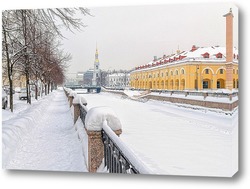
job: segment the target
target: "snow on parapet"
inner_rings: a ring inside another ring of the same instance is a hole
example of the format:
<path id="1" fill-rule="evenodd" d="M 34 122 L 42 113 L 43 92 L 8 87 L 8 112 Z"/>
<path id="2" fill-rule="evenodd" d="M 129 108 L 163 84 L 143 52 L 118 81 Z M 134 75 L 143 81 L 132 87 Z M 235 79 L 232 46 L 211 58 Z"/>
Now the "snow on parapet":
<path id="1" fill-rule="evenodd" d="M 74 97 L 76 97 L 77 93 L 75 91 L 71 90 L 69 94 L 69 96 Z"/>
<path id="2" fill-rule="evenodd" d="M 103 106 L 101 107 L 95 107 L 88 110 L 85 120 L 85 126 L 88 131 L 101 131 L 103 126 L 104 121 L 106 121 L 108 126 L 114 131 L 121 129 L 122 127 L 121 123 L 119 119 L 116 115 L 115 112 L 109 107 Z"/>
<path id="3" fill-rule="evenodd" d="M 76 95 L 73 100 L 73 104 L 76 104 L 87 105 L 87 101 L 83 96 L 77 95 Z"/>

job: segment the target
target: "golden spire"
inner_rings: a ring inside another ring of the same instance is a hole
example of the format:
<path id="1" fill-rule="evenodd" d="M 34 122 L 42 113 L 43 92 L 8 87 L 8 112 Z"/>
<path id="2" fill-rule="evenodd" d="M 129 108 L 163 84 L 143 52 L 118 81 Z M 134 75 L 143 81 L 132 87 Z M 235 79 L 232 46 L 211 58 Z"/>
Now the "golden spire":
<path id="1" fill-rule="evenodd" d="M 99 62 L 98 55 L 97 42 L 96 45 L 96 49 L 95 58 L 95 62 Z"/>

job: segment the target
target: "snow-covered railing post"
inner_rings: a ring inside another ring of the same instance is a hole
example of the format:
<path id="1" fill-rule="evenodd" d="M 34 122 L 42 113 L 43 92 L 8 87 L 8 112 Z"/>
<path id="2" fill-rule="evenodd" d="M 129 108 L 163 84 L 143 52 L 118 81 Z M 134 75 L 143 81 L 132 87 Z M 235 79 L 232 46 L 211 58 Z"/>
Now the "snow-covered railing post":
<path id="1" fill-rule="evenodd" d="M 104 145 L 102 137 L 102 129 L 104 121 L 108 122 L 109 126 L 111 127 L 113 131 L 120 135 L 122 130 L 121 129 L 121 124 L 119 120 L 111 109 L 107 107 L 94 107 L 88 111 L 85 120 L 85 127 L 87 131 L 88 137 L 88 162 L 89 172 L 96 172 L 97 170 L 100 166 L 104 157 Z"/>
<path id="2" fill-rule="evenodd" d="M 82 122 L 84 123 L 85 116 L 84 118 L 83 120 L 83 114 L 84 115 L 86 115 L 87 111 L 86 106 L 87 106 L 87 102 L 84 97 L 76 95 L 73 100 L 72 102 L 74 109 L 74 125 L 79 117 L 84 121 Z"/>
<path id="3" fill-rule="evenodd" d="M 73 98 L 74 100 L 74 95 L 72 91 L 71 91 L 68 97 L 69 103 L 70 108 L 72 106 Z"/>
<path id="4" fill-rule="evenodd" d="M 70 89 L 66 88 L 64 88 L 64 91 L 67 98 L 68 98 L 70 91 Z"/>

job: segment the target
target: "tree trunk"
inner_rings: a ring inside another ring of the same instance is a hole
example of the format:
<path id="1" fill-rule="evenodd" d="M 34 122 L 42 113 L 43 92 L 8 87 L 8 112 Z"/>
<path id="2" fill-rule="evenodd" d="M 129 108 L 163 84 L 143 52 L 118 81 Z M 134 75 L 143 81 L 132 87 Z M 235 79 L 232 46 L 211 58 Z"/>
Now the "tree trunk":
<path id="1" fill-rule="evenodd" d="M 10 98 L 9 103 L 10 101 L 10 108 L 12 113 L 13 111 L 13 91 L 12 93 L 13 89 L 13 83 L 12 78 L 13 78 L 12 74 L 13 72 L 10 58 L 9 57 L 9 50 L 7 40 L 7 35 L 5 30 L 3 26 L 3 31 L 5 43 L 5 46 L 7 61 L 8 76 L 10 87 Z"/>
<path id="2" fill-rule="evenodd" d="M 26 84 L 27 98 L 27 103 L 31 104 L 31 98 L 30 94 L 29 81 L 29 75 L 27 71 L 26 73 Z"/>
<path id="3" fill-rule="evenodd" d="M 47 95 L 47 84 L 45 84 L 45 95 Z"/>
<path id="4" fill-rule="evenodd" d="M 37 101 L 38 97 L 38 73 L 36 71 L 36 77 L 35 90 L 35 98 Z"/>

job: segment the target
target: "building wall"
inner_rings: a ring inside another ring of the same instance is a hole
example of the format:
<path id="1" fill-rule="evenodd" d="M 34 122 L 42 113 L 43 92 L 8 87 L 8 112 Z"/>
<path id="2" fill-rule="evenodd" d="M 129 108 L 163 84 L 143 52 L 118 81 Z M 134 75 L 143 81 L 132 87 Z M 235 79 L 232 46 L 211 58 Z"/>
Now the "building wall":
<path id="1" fill-rule="evenodd" d="M 216 62 L 212 63 L 208 62 L 187 62 L 185 63 L 177 64 L 169 66 L 160 67 L 151 69 L 137 70 L 132 72 L 130 76 L 131 84 L 131 88 L 142 89 L 154 89 L 177 90 L 193 90 L 212 89 L 225 88 L 226 82 L 226 64 Z M 233 88 L 238 88 L 238 64 L 234 62 L 233 67 Z"/>
<path id="2" fill-rule="evenodd" d="M 129 85 L 130 74 L 118 73 L 113 73 L 115 74 L 111 74 L 107 75 L 107 81 L 108 87 L 120 87 L 118 88 L 122 87 L 120 88 L 128 87 Z"/>
<path id="3" fill-rule="evenodd" d="M 14 77 L 13 82 L 13 89 L 17 88 L 15 87 L 26 88 L 26 77 L 22 75 L 16 77 Z M 2 80 L 2 85 L 5 86 L 9 86 L 9 81 L 7 77 L 4 77 Z"/>

